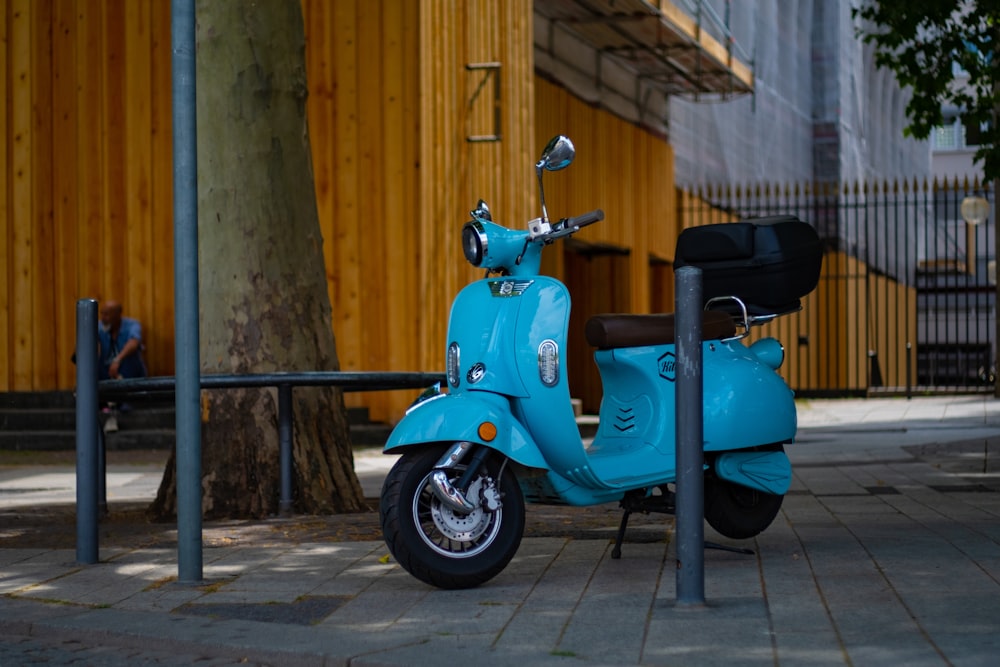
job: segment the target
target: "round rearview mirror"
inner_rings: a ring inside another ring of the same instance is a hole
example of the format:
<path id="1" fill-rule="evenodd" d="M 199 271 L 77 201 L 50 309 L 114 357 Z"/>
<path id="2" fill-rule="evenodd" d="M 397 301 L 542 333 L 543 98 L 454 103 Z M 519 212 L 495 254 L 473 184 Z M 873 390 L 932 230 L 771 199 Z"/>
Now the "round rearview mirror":
<path id="1" fill-rule="evenodd" d="M 575 156 L 575 149 L 571 140 L 562 134 L 552 138 L 543 151 L 541 158 L 538 165 L 549 171 L 557 171 L 563 169 L 571 164 Z"/>

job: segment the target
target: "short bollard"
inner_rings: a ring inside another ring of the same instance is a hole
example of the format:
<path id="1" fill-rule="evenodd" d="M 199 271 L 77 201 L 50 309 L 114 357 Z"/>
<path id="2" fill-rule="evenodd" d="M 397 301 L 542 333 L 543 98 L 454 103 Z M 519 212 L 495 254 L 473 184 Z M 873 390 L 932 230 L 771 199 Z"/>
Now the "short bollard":
<path id="1" fill-rule="evenodd" d="M 99 495 L 98 478 L 99 455 L 98 448 L 98 416 L 97 301 L 93 299 L 81 299 L 76 304 L 76 481 L 77 537 L 76 560 L 82 564 L 93 564 L 98 562 L 98 499 Z"/>
<path id="2" fill-rule="evenodd" d="M 677 463 L 676 502 L 677 559 L 676 586 L 677 604 L 690 607 L 704 605 L 704 564 L 703 391 L 701 326 L 702 308 L 702 270 L 696 267 L 686 266 L 676 270 L 676 346 L 677 362 L 675 403 L 676 407 L 676 459 Z"/>

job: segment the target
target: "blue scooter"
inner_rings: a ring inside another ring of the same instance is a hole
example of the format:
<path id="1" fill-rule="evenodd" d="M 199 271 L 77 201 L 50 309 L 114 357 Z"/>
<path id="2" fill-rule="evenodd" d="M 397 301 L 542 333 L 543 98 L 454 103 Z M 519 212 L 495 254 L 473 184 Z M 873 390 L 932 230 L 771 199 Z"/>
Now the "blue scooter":
<path id="1" fill-rule="evenodd" d="M 451 310 L 446 353 L 447 392 L 437 386 L 428 390 L 409 408 L 388 439 L 384 452 L 401 455 L 385 479 L 380 502 L 381 526 L 390 552 L 407 571 L 428 584 L 447 589 L 475 587 L 500 573 L 518 550 L 525 523 L 525 502 L 586 506 L 618 501 L 625 512 L 612 556 L 618 557 L 629 512 L 673 512 L 675 478 L 674 315 L 599 315 L 586 322 L 585 334 L 595 353 L 604 391 L 597 433 L 589 444 L 581 437 L 568 389 L 565 359 L 571 300 L 567 288 L 559 280 L 539 274 L 542 249 L 604 218 L 600 210 L 553 222 L 548 219 L 542 184 L 543 172 L 564 169 L 576 155 L 571 140 L 560 135 L 549 142 L 536 166 L 543 215 L 518 232 L 494 223 L 487 205 L 481 200 L 462 230 L 465 258 L 487 274 L 459 291 Z M 736 539 L 750 538 L 767 528 L 778 513 L 793 473 L 783 448 L 797 433 L 793 393 L 776 372 L 783 361 L 783 347 L 770 337 L 745 346 L 750 327 L 799 308 L 799 300 L 817 284 L 822 250 L 813 227 L 794 218 L 783 217 L 687 229 L 679 238 L 675 266 L 693 264 L 702 267 L 707 304 L 702 323 L 704 392 L 705 520 L 721 534 Z"/>

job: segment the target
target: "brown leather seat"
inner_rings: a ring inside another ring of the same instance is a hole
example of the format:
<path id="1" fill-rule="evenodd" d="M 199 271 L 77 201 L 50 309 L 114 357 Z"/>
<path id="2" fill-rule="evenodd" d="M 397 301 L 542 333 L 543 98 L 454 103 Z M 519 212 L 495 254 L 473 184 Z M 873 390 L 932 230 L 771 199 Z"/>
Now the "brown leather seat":
<path id="1" fill-rule="evenodd" d="M 602 349 L 668 344 L 675 343 L 675 314 L 665 314 L 638 315 L 632 314 L 607 314 L 597 315 L 589 319 L 585 327 L 585 336 L 590 345 Z M 736 335 L 736 326 L 732 317 L 728 314 L 717 311 L 703 311 L 702 320 L 702 340 L 724 339 Z"/>

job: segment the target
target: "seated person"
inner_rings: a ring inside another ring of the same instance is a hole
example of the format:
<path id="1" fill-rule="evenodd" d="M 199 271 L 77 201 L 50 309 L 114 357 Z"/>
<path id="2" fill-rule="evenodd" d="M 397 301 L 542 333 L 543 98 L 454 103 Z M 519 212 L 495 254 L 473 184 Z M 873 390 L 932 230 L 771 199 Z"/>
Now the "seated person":
<path id="1" fill-rule="evenodd" d="M 108 300 L 100 306 L 100 321 L 98 329 L 99 380 L 146 377 L 147 371 L 142 358 L 142 336 L 141 325 L 138 320 L 122 316 L 122 305 L 116 301 Z"/>

